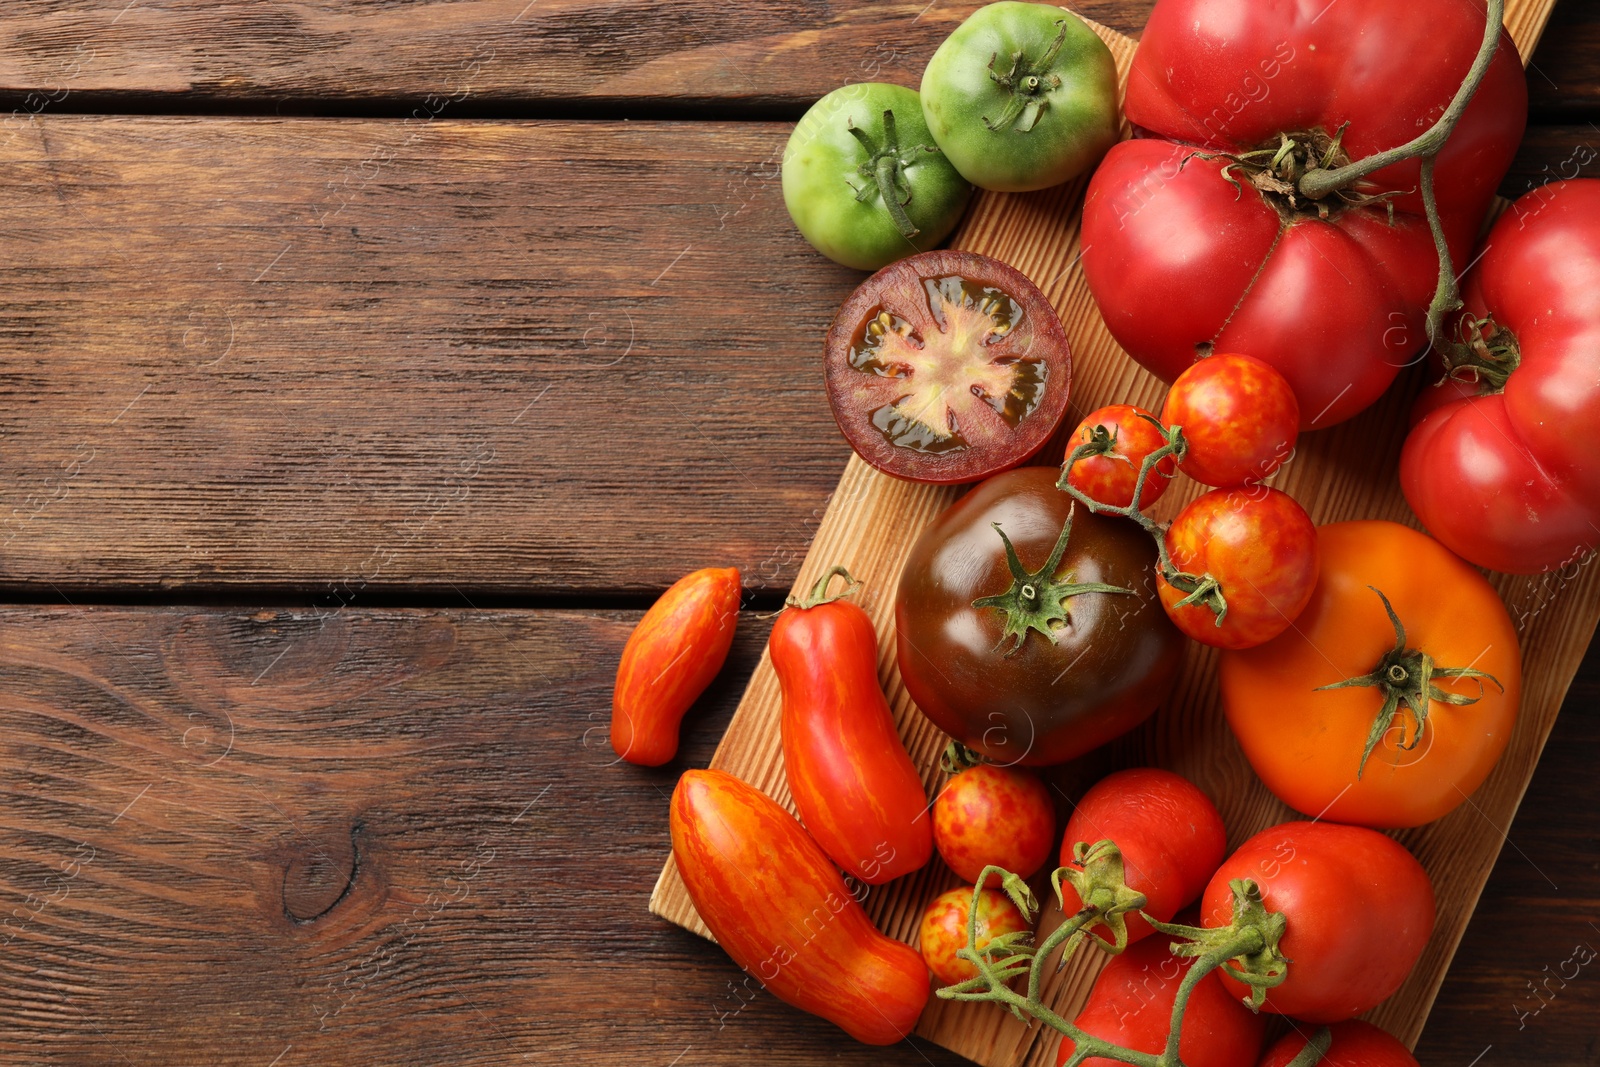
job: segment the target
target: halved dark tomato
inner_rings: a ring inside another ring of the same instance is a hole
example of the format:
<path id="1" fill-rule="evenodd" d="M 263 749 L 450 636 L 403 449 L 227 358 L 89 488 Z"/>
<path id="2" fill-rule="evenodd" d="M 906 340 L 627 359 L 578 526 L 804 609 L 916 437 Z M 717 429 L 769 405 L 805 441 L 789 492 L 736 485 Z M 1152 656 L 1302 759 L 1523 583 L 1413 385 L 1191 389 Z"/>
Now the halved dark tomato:
<path id="1" fill-rule="evenodd" d="M 857 454 L 881 471 L 911 480 L 944 484 L 972 482 L 1023 463 L 1045 445 L 1065 414 L 1071 376 L 1069 347 L 1058 318 L 1044 295 L 1021 272 L 988 256 L 956 250 L 938 250 L 907 257 L 874 274 L 842 305 L 826 338 L 826 377 L 830 403 L 838 425 Z"/>

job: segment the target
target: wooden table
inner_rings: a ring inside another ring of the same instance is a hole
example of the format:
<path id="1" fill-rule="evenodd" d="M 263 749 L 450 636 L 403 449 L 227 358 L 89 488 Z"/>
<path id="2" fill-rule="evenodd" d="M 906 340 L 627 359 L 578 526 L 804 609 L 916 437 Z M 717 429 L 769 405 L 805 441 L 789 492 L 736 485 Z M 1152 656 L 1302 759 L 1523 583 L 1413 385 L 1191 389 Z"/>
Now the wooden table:
<path id="1" fill-rule="evenodd" d="M 775 175 L 789 125 L 818 94 L 851 79 L 915 83 L 932 48 L 976 3 L 589 3 L 582 0 L 142 0 L 100 8 L 29 0 L 0 12 L 0 203 L 0 968 L 0 1064 L 501 1064 L 510 1062 L 946 1064 L 959 1061 L 926 1043 L 870 1051 L 753 989 L 714 946 L 648 916 L 644 904 L 666 851 L 666 797 L 679 770 L 708 760 L 813 531 L 848 452 L 828 416 L 815 356 L 826 321 L 860 276 L 816 257 L 787 223 Z M 1556 977 L 1579 945 L 1600 945 L 1599 651 L 1591 651 L 1535 779 L 1505 846 L 1418 1052 L 1429 1065 L 1600 1064 L 1600 976 Z M 732 661 L 687 726 L 680 761 L 656 771 L 614 765 L 606 740 L 611 675 L 628 628 L 658 592 L 687 569 L 736 563 L 750 594 Z M 1503 192 L 1512 196 L 1552 177 L 1600 173 L 1600 3 L 1562 0 L 1529 69 L 1534 123 Z M 1083 13 L 1134 34 L 1150 0 L 1095 0 Z"/>

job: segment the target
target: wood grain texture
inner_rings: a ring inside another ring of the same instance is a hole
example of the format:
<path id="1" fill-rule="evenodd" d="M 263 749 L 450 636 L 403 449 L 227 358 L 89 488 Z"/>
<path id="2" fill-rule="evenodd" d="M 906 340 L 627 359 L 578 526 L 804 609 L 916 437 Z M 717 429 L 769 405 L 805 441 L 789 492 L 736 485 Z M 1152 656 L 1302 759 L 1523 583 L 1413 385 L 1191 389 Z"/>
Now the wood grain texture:
<path id="1" fill-rule="evenodd" d="M 1420 859 L 1434 881 L 1440 911 L 1435 933 L 1407 984 L 1368 1017 L 1414 1045 L 1566 693 L 1600 618 L 1600 570 L 1578 567 L 1570 577 L 1495 579 L 1519 626 L 1528 681 L 1518 726 L 1496 771 L 1462 807 L 1432 825 L 1396 834 Z M 1082 183 L 1022 196 L 983 195 L 976 203 L 953 243 L 1001 257 L 1038 283 L 1060 312 L 1074 351 L 1073 409 L 1081 413 L 1115 401 L 1157 408 L 1165 387 L 1120 351 L 1104 327 L 1078 266 L 1077 208 Z M 944 736 L 911 707 L 892 658 L 892 589 L 911 543 L 955 491 L 906 487 L 853 459 L 798 578 L 798 587 L 832 564 L 846 564 L 870 589 L 866 606 L 880 629 L 880 674 L 913 759 L 933 777 Z M 1111 766 L 1158 764 L 1184 773 L 1217 799 L 1233 843 L 1295 815 L 1256 779 L 1223 720 L 1215 682 L 1215 651 L 1191 646 L 1175 694 L 1148 724 L 1110 747 Z M 1318 524 L 1353 518 L 1384 518 L 1416 524 L 1401 496 L 1395 472 L 1410 403 L 1420 385 L 1420 367 L 1407 374 L 1367 413 L 1343 425 L 1303 438 L 1295 460 L 1274 481 L 1301 501 Z M 991 1006 L 933 1003 L 918 1032 L 988 1067 L 1052 1064 L 1058 1036 L 1006 1020 Z M 786 800 L 777 727 L 780 703 L 765 664 L 758 671 L 713 762 Z M 930 887 L 949 878 L 925 870 L 872 901 L 875 917 L 885 931 L 910 940 Z M 1049 982 L 1044 997 L 1057 1013 L 1070 1018 L 1082 1004 L 1102 960 L 1086 951 Z M 651 900 L 654 912 L 703 932 L 675 868 L 668 862 Z M 1551 5 L 1543 1 L 1520 8 L 1513 3 L 1509 24 L 1518 39 L 1532 41 Z M 1134 44 L 1107 30 L 1125 84 Z M 1169 514 L 1199 492 L 1191 483 L 1162 501 Z M 1084 763 L 1107 770 L 1104 756 L 1091 756 Z"/>
<path id="2" fill-rule="evenodd" d="M 816 256 L 790 226 L 775 176 L 788 126 L 771 124 L 416 122 L 54 117 L 0 137 L 0 190 L 8 204 L 0 247 L 0 345 L 0 587 L 74 597 L 117 591 L 311 590 L 337 604 L 379 591 L 458 588 L 467 595 L 655 591 L 707 561 L 738 564 L 750 587 L 788 588 L 849 454 L 830 418 L 812 353 L 835 308 L 861 276 Z M 1558 175 L 1600 172 L 1600 133 L 1582 125 L 1533 129 L 1502 189 L 1511 196 Z M 1049 226 L 1062 191 L 1004 207 Z M 1034 265 L 1048 282 L 1068 263 L 1060 254 Z"/>
<path id="3" fill-rule="evenodd" d="M 820 258 L 792 228 L 777 190 L 776 164 L 789 127 L 775 124 L 417 122 L 63 117 L 44 118 L 0 148 L 0 195 L 7 205 L 0 249 L 0 345 L 0 585 L 31 590 L 296 588 L 345 603 L 374 587 L 491 592 L 658 589 L 707 562 L 738 565 L 750 586 L 788 585 L 848 451 L 830 418 L 812 348 L 859 275 Z"/>
<path id="4" fill-rule="evenodd" d="M 444 98 L 456 109 L 529 105 L 798 110 L 842 83 L 871 79 L 915 85 L 929 55 L 951 29 L 981 4 L 973 0 L 873 0 L 857 4 L 819 0 L 768 0 L 732 5 L 693 0 L 663 4 L 637 0 L 599 6 L 582 0 L 378 0 L 353 6 L 332 0 L 173 0 L 98 8 L 34 1 L 0 12 L 0 95 L 14 124 L 36 113 L 132 101 L 150 104 L 294 102 L 317 108 L 364 102 L 403 114 Z M 1562 4 L 1529 78 L 1535 112 L 1594 116 L 1600 105 L 1600 4 L 1574 0 Z M 1116 30 L 1136 36 L 1155 0 L 1080 0 L 1072 9 Z M 1538 35 L 1524 8 L 1511 14 L 1520 47 Z"/>
<path id="5" fill-rule="evenodd" d="M 484 1065 L 576 1058 L 586 1064 L 815 1064 L 958 1067 L 959 1058 L 923 1039 L 882 1050 L 849 1043 L 832 1025 L 783 1005 L 740 974 L 718 947 L 647 914 L 643 902 L 668 846 L 668 795 L 681 769 L 706 764 L 763 649 L 771 622 L 745 612 L 729 666 L 686 721 L 680 758 L 662 769 L 614 765 L 605 740 L 612 672 L 637 613 L 562 611 L 304 611 L 0 608 L 0 1063 L 65 1067 L 121 1063 L 148 1067 L 334 1067 Z M 1593 1024 L 1600 990 L 1588 968 L 1520 1030 L 1512 1008 L 1533 1003 L 1525 983 L 1560 965 L 1600 918 L 1600 781 L 1590 766 L 1600 738 L 1600 656 L 1591 656 L 1572 692 L 1419 1049 L 1426 1064 L 1463 1067 L 1492 1043 L 1486 1062 L 1508 1067 L 1600 1065 Z"/>

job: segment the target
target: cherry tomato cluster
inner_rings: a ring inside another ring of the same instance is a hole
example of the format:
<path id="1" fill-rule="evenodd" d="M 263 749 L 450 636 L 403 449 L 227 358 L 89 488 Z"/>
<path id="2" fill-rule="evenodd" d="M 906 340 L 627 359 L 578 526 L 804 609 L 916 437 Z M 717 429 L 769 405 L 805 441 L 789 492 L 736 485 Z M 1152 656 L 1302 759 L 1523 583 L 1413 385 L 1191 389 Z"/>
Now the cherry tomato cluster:
<path id="1" fill-rule="evenodd" d="M 1061 487 L 1095 512 L 1123 515 L 1141 523 L 1161 541 L 1157 579 L 1160 600 L 1169 617 L 1189 638 L 1226 649 L 1259 645 L 1286 630 L 1308 601 L 1318 573 L 1315 531 L 1310 518 L 1290 496 L 1261 484 L 1293 456 L 1300 422 L 1298 404 L 1287 380 L 1267 363 L 1244 354 L 1219 354 L 1200 360 L 1179 376 L 1168 391 L 1160 419 L 1134 405 L 1116 404 L 1093 412 L 1074 431 L 1062 472 Z M 1149 519 L 1143 510 L 1163 495 L 1176 469 L 1212 489 L 1189 504 L 1165 528 Z"/>
<path id="2" fill-rule="evenodd" d="M 1040 831 L 1051 826 L 1051 804 L 1037 801 L 1038 780 L 1026 772 L 980 764 L 953 777 L 937 805 L 959 814 L 935 820 L 935 844 L 957 872 L 967 879 L 998 878 L 999 888 L 970 884 L 937 897 L 924 912 L 919 945 L 944 998 L 993 1001 L 1030 1012 L 1040 970 L 1059 944 L 1068 951 L 1091 927 L 1114 954 L 1058 1047 L 1057 1064 L 1077 1063 L 1081 1044 L 1096 1062 L 1127 1061 L 1122 1052 L 1158 1054 L 1173 1044 L 1183 1063 L 1201 1067 L 1253 1064 L 1262 1056 L 1265 1011 L 1300 1019 L 1299 1042 L 1283 1041 L 1267 1052 L 1262 1064 L 1283 1064 L 1313 1039 L 1329 1063 L 1387 1062 L 1405 1046 L 1365 1023 L 1346 1023 L 1394 994 L 1415 965 L 1434 927 L 1433 888 L 1418 861 L 1392 839 L 1370 829 L 1324 822 L 1290 822 L 1264 830 L 1227 855 L 1224 824 L 1212 800 L 1192 782 L 1169 771 L 1142 767 L 1114 773 L 1089 789 L 1075 805 L 1060 844 L 1060 865 L 1052 875 L 1065 921 L 1037 943 L 1028 934 L 1037 909 L 1024 880 L 1033 872 Z M 1029 980 L 1026 997 L 1010 986 L 1025 974 Z M 1010 857 L 1023 860 L 1015 869 L 999 870 Z M 1310 1036 L 1321 1023 L 1336 1026 Z"/>

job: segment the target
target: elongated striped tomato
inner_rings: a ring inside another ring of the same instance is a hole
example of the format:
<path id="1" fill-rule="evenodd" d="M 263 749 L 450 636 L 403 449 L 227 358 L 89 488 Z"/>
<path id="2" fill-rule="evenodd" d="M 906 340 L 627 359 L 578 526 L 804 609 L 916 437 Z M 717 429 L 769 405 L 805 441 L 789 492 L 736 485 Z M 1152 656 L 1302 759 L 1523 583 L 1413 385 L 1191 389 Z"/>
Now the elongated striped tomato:
<path id="1" fill-rule="evenodd" d="M 836 864 L 868 884 L 881 884 L 921 868 L 929 861 L 933 848 L 932 825 L 923 784 L 897 732 L 877 675 L 878 645 L 873 623 L 862 609 L 844 599 L 828 599 L 827 588 L 837 569 L 824 576 L 808 598 L 790 604 L 775 623 L 770 638 L 770 655 L 782 692 L 781 738 L 789 786 L 806 828 Z"/>
<path id="2" fill-rule="evenodd" d="M 740 576 L 736 568 L 707 568 L 691 573 L 672 585 L 640 620 L 623 649 L 614 689 L 611 743 L 620 758 L 639 765 L 656 766 L 667 762 L 676 754 L 681 719 L 720 670 L 731 647 L 738 615 Z"/>
<path id="3" fill-rule="evenodd" d="M 828 858 L 796 820 L 764 794 L 735 777 L 716 770 L 691 770 L 682 775 L 672 798 L 670 824 L 676 863 L 699 915 L 730 957 L 779 999 L 835 1023 L 860 1042 L 881 1045 L 897 1042 L 912 1032 L 931 991 L 921 954 L 903 943 L 879 933 Z"/>

